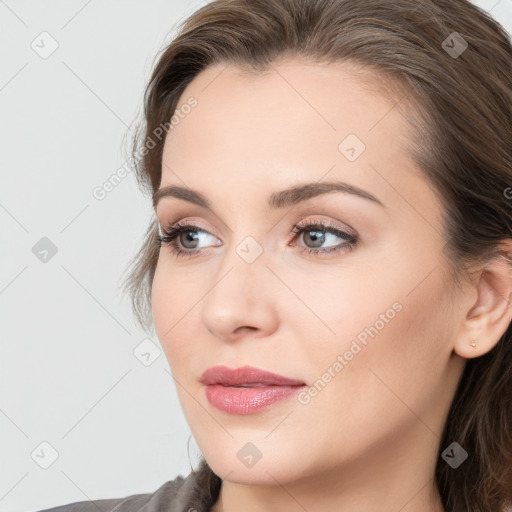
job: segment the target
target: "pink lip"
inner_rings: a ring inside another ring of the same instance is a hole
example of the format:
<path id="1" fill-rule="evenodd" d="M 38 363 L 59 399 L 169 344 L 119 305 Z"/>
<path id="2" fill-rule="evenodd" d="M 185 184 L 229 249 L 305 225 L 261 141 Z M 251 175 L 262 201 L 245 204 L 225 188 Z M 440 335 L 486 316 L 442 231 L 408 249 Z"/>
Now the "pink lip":
<path id="1" fill-rule="evenodd" d="M 226 386 L 234 386 L 242 384 L 261 384 L 287 386 L 305 385 L 306 384 L 302 381 L 285 377 L 281 375 L 270 372 L 249 366 L 245 366 L 237 369 L 232 369 L 226 366 L 215 366 L 206 370 L 200 378 L 200 382 L 206 385 L 219 384 Z"/>
<path id="2" fill-rule="evenodd" d="M 302 381 L 287 377 L 248 366 L 236 369 L 231 369 L 225 366 L 217 366 L 206 369 L 199 381 L 204 384 L 208 401 L 219 410 L 233 414 L 252 414 L 276 402 L 290 397 L 295 394 L 306 384 Z M 236 387 L 245 384 L 257 384 L 262 386 L 254 387 Z"/>

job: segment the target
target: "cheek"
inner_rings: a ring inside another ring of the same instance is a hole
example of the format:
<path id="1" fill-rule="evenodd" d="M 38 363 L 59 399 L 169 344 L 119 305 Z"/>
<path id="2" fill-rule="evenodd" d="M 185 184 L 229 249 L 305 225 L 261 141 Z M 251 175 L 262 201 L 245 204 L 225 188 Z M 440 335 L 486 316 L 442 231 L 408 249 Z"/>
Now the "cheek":
<path id="1" fill-rule="evenodd" d="M 412 404 L 420 410 L 426 410 L 443 377 L 450 354 L 450 305 L 444 290 L 448 281 L 439 268 L 418 286 L 415 273 L 405 272 L 399 264 L 397 270 L 382 271 L 379 275 L 359 273 L 324 287 L 325 295 L 311 306 L 321 312 L 323 322 L 336 334 L 329 334 L 321 324 L 314 331 L 311 319 L 302 319 L 302 334 L 296 333 L 303 349 L 302 360 L 309 361 L 309 383 L 321 390 L 310 402 L 324 403 L 317 412 L 326 414 L 325 420 L 333 421 L 329 413 L 329 404 L 338 403 L 343 410 L 352 411 L 354 418 L 372 418 L 378 410 L 393 423 L 393 415 L 411 414 L 404 404 Z M 349 420 L 343 416 L 342 424 Z"/>
<path id="2" fill-rule="evenodd" d="M 396 410 L 406 415 L 411 414 L 409 407 L 421 418 L 428 423 L 433 401 L 437 401 L 436 394 L 444 378 L 451 351 L 450 336 L 451 331 L 448 312 L 450 308 L 442 293 L 443 281 L 432 277 L 430 282 L 424 282 L 423 287 L 408 295 L 403 295 L 400 299 L 403 309 L 376 337 L 369 342 L 371 346 L 362 359 L 364 365 L 367 369 L 367 377 L 377 399 L 376 404 L 380 403 L 396 404 Z"/>
<path id="3" fill-rule="evenodd" d="M 192 306 L 188 305 L 192 300 L 195 288 L 197 287 L 196 279 L 191 282 L 185 278 L 185 272 L 166 261 L 170 256 L 161 254 L 156 267 L 151 290 L 151 303 L 154 323 L 161 342 L 164 343 L 166 339 L 172 337 L 174 333 L 181 326 L 178 322 Z"/>
<path id="4" fill-rule="evenodd" d="M 165 269 L 163 265 L 159 262 L 156 268 L 152 285 L 151 296 L 152 313 L 156 333 L 170 365 L 178 360 L 182 355 L 181 345 L 179 341 L 182 335 L 180 331 L 187 322 L 186 308 L 187 300 L 181 291 L 183 288 L 177 275 L 170 275 Z"/>
<path id="5" fill-rule="evenodd" d="M 385 346 L 384 339 L 392 337 L 393 329 L 397 330 L 396 325 L 405 314 L 399 291 L 400 284 L 385 268 L 372 265 L 363 266 L 358 264 L 353 267 L 350 272 L 342 268 L 337 276 L 335 272 L 316 282 L 314 291 L 309 288 L 310 284 L 304 284 L 302 288 L 296 285 L 297 292 L 308 306 L 311 312 L 304 309 L 304 314 L 297 318 L 296 311 L 293 317 L 297 326 L 296 338 L 304 341 L 303 346 L 307 352 L 306 360 L 316 361 L 315 368 L 321 368 L 333 362 L 338 355 L 342 355 L 348 351 L 347 356 L 350 360 L 363 359 L 362 355 L 372 346 L 376 348 Z M 367 269 L 373 269 L 373 274 Z"/>
<path id="6" fill-rule="evenodd" d="M 151 290 L 151 303 L 153 319 L 156 332 L 162 344 L 164 341 L 163 335 L 165 327 L 164 322 L 167 316 L 166 312 L 172 311 L 172 297 L 168 285 L 166 285 L 160 263 L 156 267 Z M 167 329 L 171 326 L 169 325 Z"/>
<path id="7" fill-rule="evenodd" d="M 165 261 L 165 257 L 160 259 L 155 270 L 151 292 L 151 301 L 153 320 L 156 333 L 169 364 L 172 373 L 181 380 L 197 359 L 198 347 L 201 337 L 199 330 L 201 325 L 201 306 L 199 302 L 204 293 L 200 284 L 202 280 L 199 274 L 184 270 Z"/>

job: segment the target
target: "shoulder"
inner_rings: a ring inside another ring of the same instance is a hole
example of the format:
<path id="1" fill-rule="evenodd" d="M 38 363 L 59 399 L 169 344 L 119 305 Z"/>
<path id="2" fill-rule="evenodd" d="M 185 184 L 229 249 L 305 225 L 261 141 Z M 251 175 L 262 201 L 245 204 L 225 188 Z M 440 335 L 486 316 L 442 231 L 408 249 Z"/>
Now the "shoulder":
<path id="1" fill-rule="evenodd" d="M 96 512 L 100 511 L 105 512 L 154 512 L 165 510 L 169 512 L 182 511 L 185 504 L 194 503 L 197 512 L 202 510 L 207 511 L 204 501 L 200 501 L 201 492 L 198 488 L 197 472 L 192 472 L 186 477 L 178 476 L 173 480 L 167 481 L 152 493 L 136 494 L 125 497 L 82 501 L 76 502 L 38 511 L 36 512 Z"/>

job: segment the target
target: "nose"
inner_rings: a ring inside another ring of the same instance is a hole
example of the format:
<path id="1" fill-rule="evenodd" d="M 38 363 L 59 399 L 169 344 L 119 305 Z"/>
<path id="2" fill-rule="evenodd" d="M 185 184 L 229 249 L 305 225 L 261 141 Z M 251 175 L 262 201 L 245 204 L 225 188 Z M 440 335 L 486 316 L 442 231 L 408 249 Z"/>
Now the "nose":
<path id="1" fill-rule="evenodd" d="M 243 337 L 262 337 L 270 335 L 276 330 L 278 322 L 276 302 L 275 284 L 272 273 L 266 265 L 265 253 L 261 254 L 256 260 L 244 259 L 234 248 L 230 248 L 225 254 L 214 275 L 203 300 L 201 318 L 206 329 L 214 336 L 225 341 L 234 341 Z"/>

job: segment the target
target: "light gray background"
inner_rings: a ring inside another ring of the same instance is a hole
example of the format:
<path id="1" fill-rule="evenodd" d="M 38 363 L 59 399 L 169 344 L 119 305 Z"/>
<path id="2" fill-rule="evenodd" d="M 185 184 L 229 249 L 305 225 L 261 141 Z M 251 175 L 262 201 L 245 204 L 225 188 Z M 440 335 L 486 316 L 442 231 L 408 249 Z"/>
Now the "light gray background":
<path id="1" fill-rule="evenodd" d="M 92 190 L 110 178 L 129 156 L 122 139 L 140 111 L 143 90 L 158 51 L 173 35 L 175 25 L 206 1 L 166 0 L 143 1 L 85 0 L 39 2 L 0 0 L 0 165 L 2 184 L 0 191 L 0 219 L 3 236 L 0 272 L 1 353 L 0 366 L 1 391 L 0 512 L 26 512 L 89 499 L 112 498 L 153 491 L 166 481 L 190 471 L 187 448 L 190 432 L 181 410 L 164 352 L 147 367 L 132 352 L 147 336 L 133 322 L 129 302 L 119 290 L 122 271 L 139 246 L 152 212 L 150 202 L 138 190 L 134 176 L 129 175 L 101 201 L 93 197 Z M 512 0 L 477 1 L 512 33 Z M 45 60 L 31 48 L 32 40 L 42 46 L 40 33 L 47 30 L 60 46 Z M 31 251 L 40 238 L 49 237 L 59 251 L 44 264 Z M 199 451 L 192 437 L 190 444 L 190 459 L 196 467 Z M 50 443 L 59 456 L 46 470 L 40 465 L 51 461 L 51 450 L 41 442 Z M 159 348 L 158 339 L 153 335 L 152 342 Z"/>

